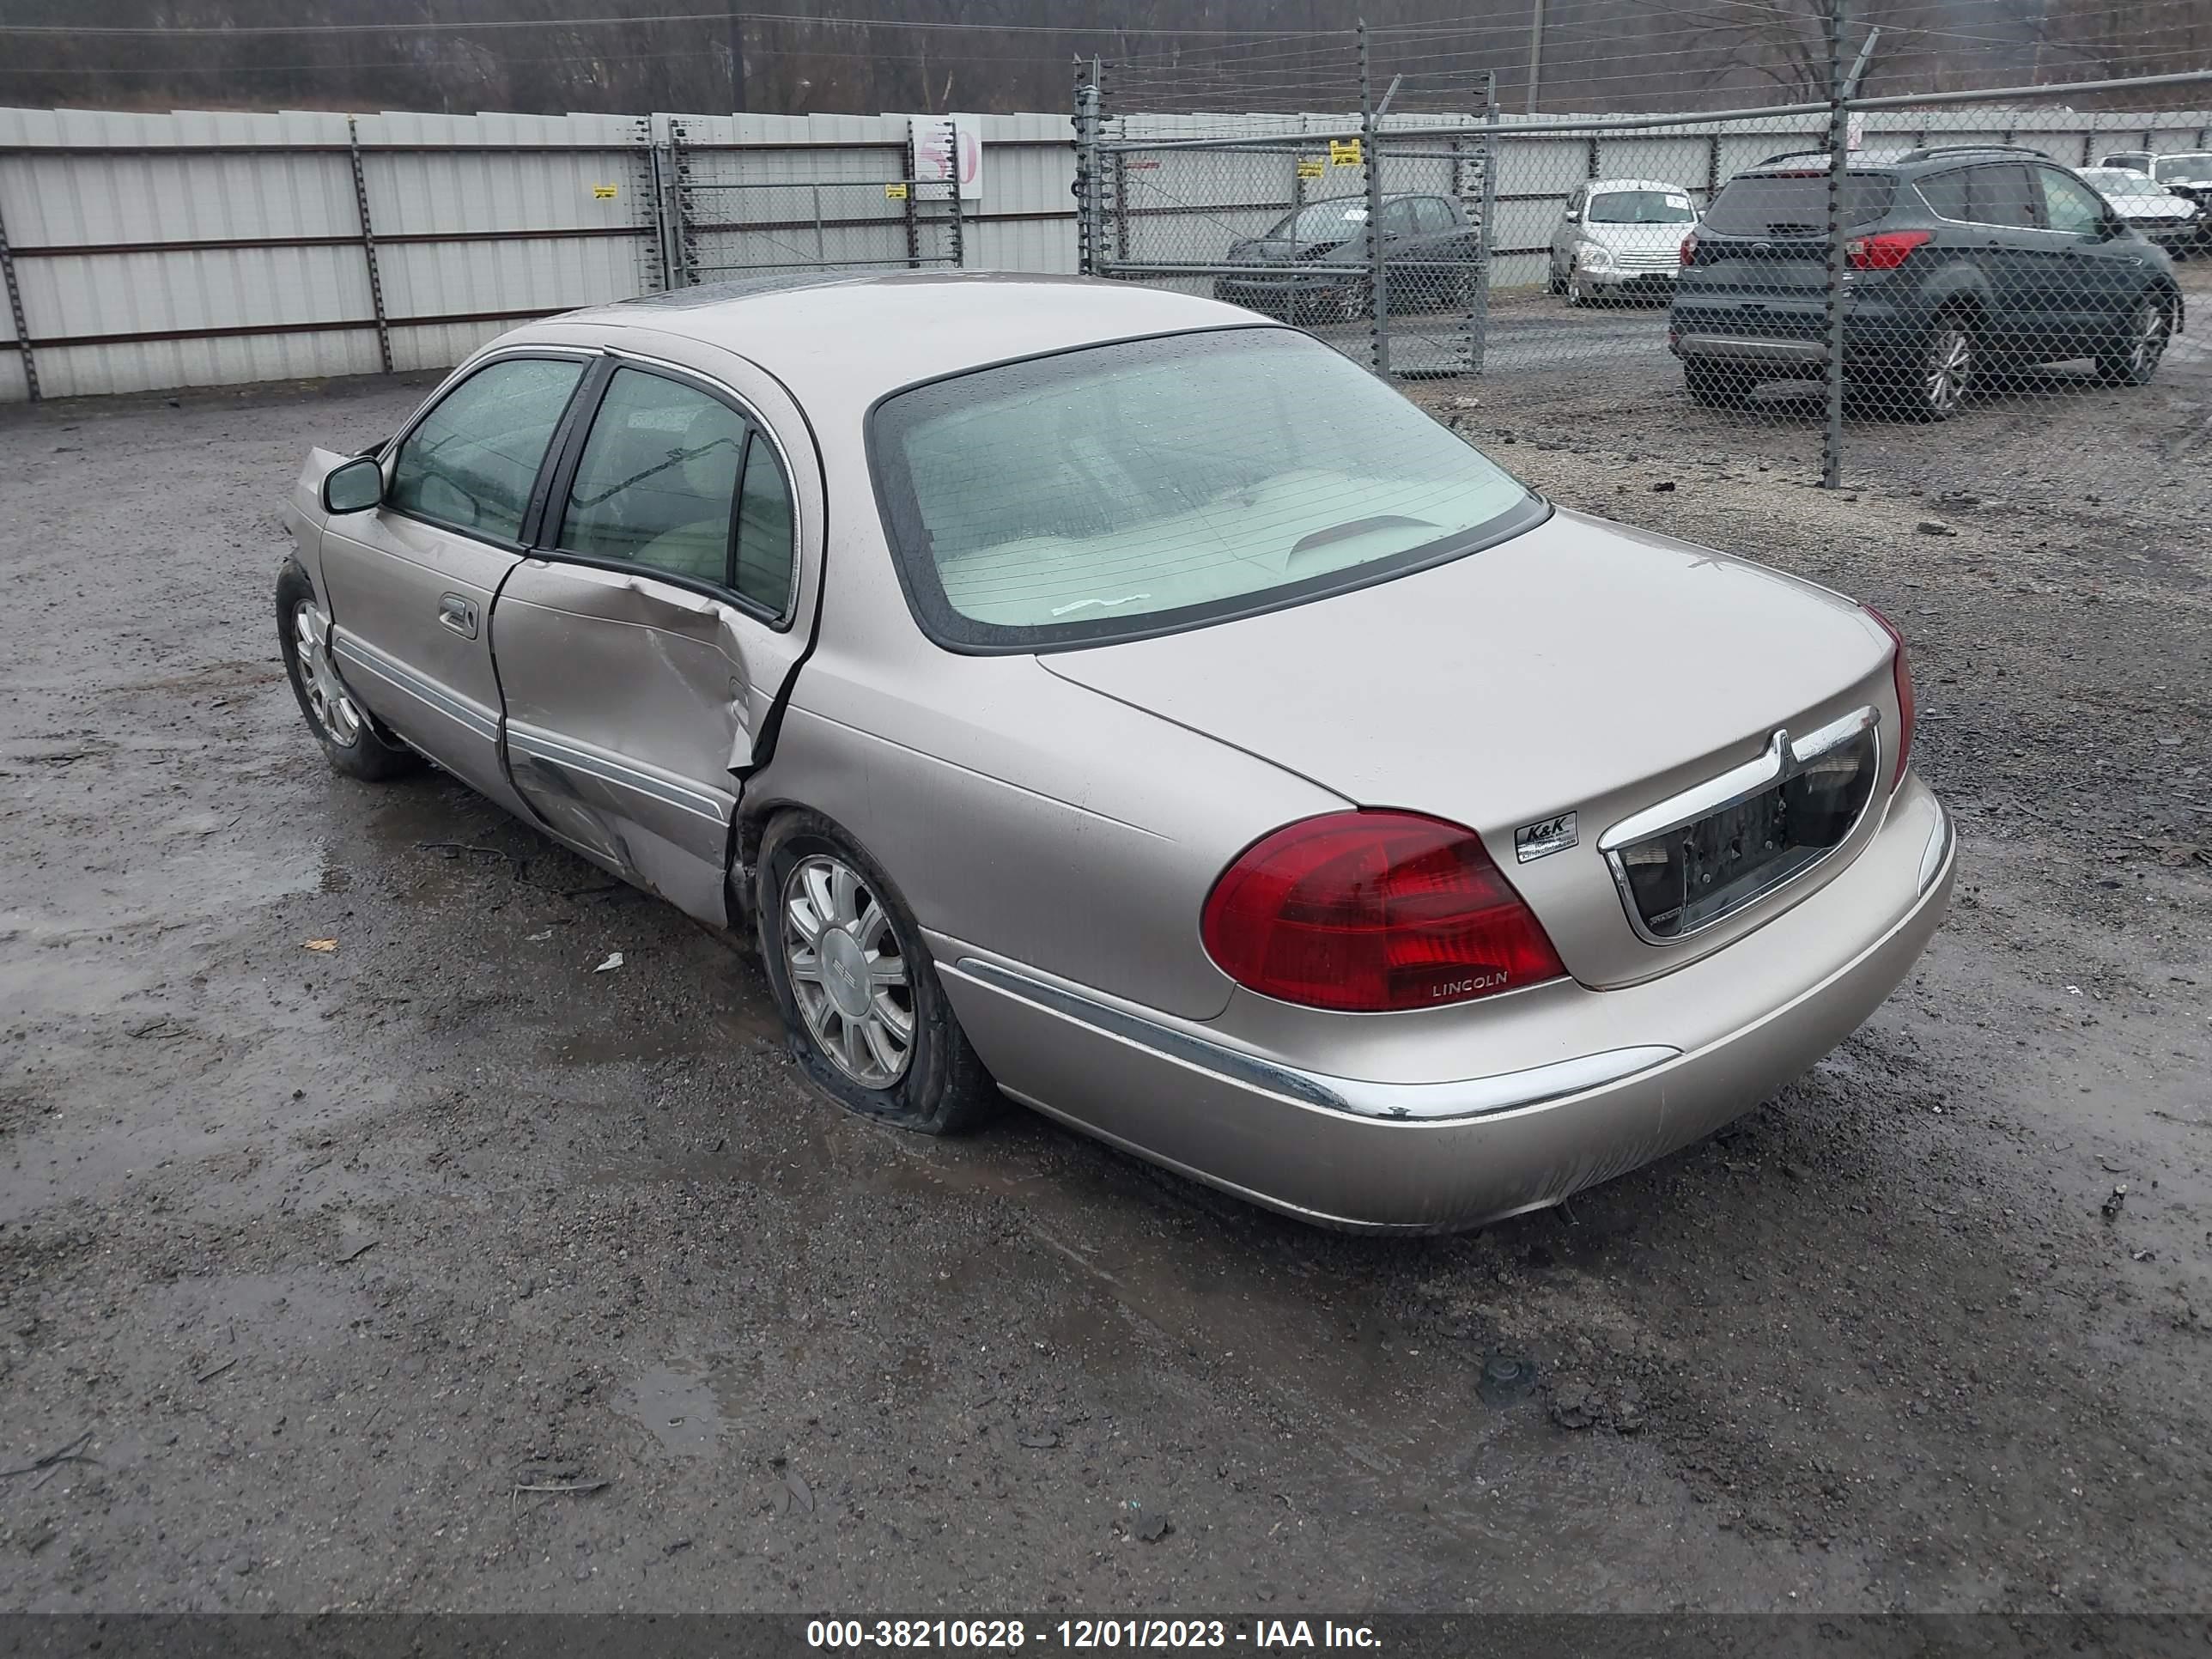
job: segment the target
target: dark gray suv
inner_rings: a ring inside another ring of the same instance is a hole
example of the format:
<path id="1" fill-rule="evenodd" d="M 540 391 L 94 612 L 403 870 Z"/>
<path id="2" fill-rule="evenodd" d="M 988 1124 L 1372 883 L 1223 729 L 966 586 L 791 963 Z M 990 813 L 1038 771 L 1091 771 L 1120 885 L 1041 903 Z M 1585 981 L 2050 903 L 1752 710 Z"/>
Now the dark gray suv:
<path id="1" fill-rule="evenodd" d="M 2128 226 L 2096 191 L 2039 152 L 2009 147 L 1920 149 L 1884 160 L 1854 160 L 1844 177 L 1840 204 L 1850 236 L 1844 319 L 1846 385 L 1860 403 L 1919 419 L 1945 419 L 1996 369 L 2089 357 L 2107 382 L 2140 385 L 2150 380 L 2184 313 L 2169 257 Z M 1820 377 L 1825 361 L 1827 156 L 1818 153 L 1776 157 L 1729 180 L 1685 243 L 1669 318 L 1669 347 L 1681 360 L 1689 392 L 1701 402 L 1732 405 L 1768 379 Z"/>

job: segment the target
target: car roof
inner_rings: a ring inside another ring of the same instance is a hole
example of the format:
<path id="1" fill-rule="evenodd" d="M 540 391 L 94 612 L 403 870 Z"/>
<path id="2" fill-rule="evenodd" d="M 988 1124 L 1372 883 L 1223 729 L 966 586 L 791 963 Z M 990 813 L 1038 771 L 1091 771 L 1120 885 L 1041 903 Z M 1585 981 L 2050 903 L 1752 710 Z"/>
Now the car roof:
<path id="1" fill-rule="evenodd" d="M 1589 180 L 1584 188 L 1590 194 L 1595 194 L 1634 189 L 1658 191 L 1686 195 L 1690 187 L 1679 184 L 1638 178 L 1607 178 Z"/>
<path id="2" fill-rule="evenodd" d="M 1280 326 L 1218 301 L 1123 282 L 1012 272 L 897 270 L 859 271 L 820 270 L 701 285 L 568 313 L 505 337 L 519 343 L 538 330 L 568 343 L 582 330 L 618 346 L 620 331 L 632 329 L 692 339 L 750 360 L 783 382 L 804 408 L 830 403 L 865 405 L 900 387 L 988 364 L 1116 340 L 1230 326 Z"/>

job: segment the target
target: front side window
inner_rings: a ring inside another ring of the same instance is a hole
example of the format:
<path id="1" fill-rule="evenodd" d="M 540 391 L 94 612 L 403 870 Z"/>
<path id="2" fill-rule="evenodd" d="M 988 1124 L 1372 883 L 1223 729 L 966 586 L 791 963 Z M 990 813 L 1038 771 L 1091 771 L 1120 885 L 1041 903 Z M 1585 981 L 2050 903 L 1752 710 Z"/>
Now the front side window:
<path id="1" fill-rule="evenodd" d="M 2105 203 L 2096 191 L 2077 179 L 2049 168 L 2037 168 L 2036 173 L 2042 196 L 2045 222 L 2052 231 L 2092 235 L 2101 229 L 2106 216 Z"/>
<path id="2" fill-rule="evenodd" d="M 573 360 L 504 359 L 480 369 L 445 396 L 404 439 L 396 455 L 386 501 L 398 511 L 471 533 L 508 542 L 516 541 L 547 447 L 582 373 L 582 363 Z"/>
<path id="3" fill-rule="evenodd" d="M 1338 352 L 1298 332 L 1263 329 L 1218 331 L 1089 348 L 981 370 L 893 394 L 872 415 L 868 440 L 887 532 L 910 601 L 927 633 L 954 648 L 1034 651 L 1167 632 L 1311 599 L 1474 551 L 1542 520 L 1544 504 L 1477 451 Z"/>
<path id="4" fill-rule="evenodd" d="M 749 434 L 748 422 L 737 411 L 696 387 L 656 374 L 623 367 L 611 375 L 578 464 L 565 507 L 558 545 L 565 550 L 727 586 L 733 502 Z"/>
<path id="5" fill-rule="evenodd" d="M 1632 190 L 1607 191 L 1591 198 L 1589 212 L 1590 223 L 1688 225 L 1697 217 L 1687 192 L 1656 190 Z"/>
<path id="6" fill-rule="evenodd" d="M 2212 152 L 2197 152 L 2160 158 L 2154 164 L 2153 176 L 2160 184 L 2212 185 Z"/>
<path id="7" fill-rule="evenodd" d="M 1423 234 L 1448 234 L 1456 228 L 1456 221 L 1449 204 L 1439 198 L 1417 198 L 1415 204 L 1418 228 Z"/>

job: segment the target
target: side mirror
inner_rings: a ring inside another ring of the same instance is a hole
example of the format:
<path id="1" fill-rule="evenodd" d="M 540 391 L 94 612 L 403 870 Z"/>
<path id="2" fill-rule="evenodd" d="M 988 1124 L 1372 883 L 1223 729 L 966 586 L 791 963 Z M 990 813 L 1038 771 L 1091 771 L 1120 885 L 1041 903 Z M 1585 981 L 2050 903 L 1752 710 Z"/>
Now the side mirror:
<path id="1" fill-rule="evenodd" d="M 327 514 L 344 514 L 368 510 L 380 504 L 383 483 L 380 463 L 373 458 L 362 457 L 346 461 L 326 474 L 320 486 L 321 505 Z"/>

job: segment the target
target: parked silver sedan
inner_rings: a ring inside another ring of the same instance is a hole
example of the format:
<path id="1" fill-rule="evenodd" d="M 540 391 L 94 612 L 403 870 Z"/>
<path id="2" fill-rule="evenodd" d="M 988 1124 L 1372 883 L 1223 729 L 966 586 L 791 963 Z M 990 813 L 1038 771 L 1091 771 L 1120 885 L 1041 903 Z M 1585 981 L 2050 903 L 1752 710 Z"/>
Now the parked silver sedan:
<path id="1" fill-rule="evenodd" d="M 758 291 L 698 289 L 531 324 L 466 362 L 391 439 L 356 459 L 313 451 L 292 501 L 297 548 L 276 584 L 281 646 L 308 724 L 341 773 L 379 780 L 428 758 L 582 856 L 758 945 L 797 1056 L 821 1090 L 851 1109 L 931 1133 L 969 1129 L 1008 1097 L 1176 1170 L 1312 1221 L 1372 1229 L 1447 1230 L 1550 1204 L 1704 1135 L 1793 1079 L 1865 1018 L 1909 970 L 1944 914 L 1954 864 L 1949 820 L 1909 767 L 1913 697 L 1899 640 L 1872 611 L 1762 567 L 1554 507 L 1373 377 L 1308 336 L 1208 300 L 1078 279 L 903 273 Z"/>

